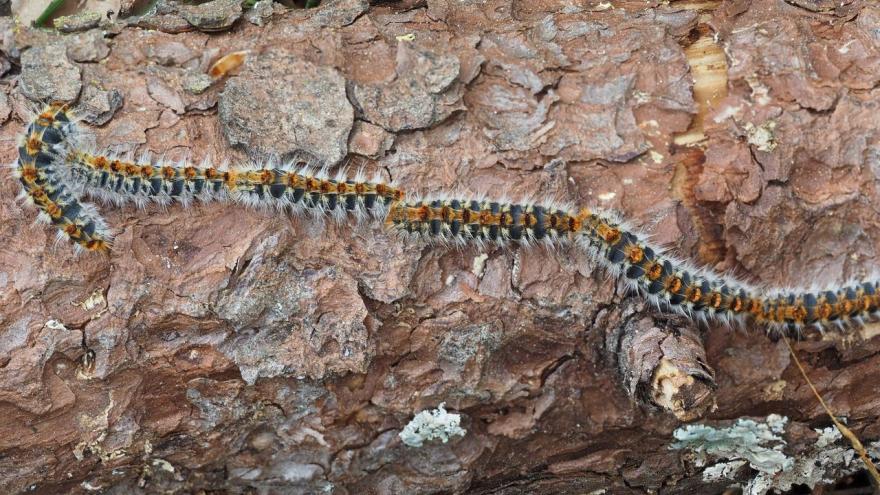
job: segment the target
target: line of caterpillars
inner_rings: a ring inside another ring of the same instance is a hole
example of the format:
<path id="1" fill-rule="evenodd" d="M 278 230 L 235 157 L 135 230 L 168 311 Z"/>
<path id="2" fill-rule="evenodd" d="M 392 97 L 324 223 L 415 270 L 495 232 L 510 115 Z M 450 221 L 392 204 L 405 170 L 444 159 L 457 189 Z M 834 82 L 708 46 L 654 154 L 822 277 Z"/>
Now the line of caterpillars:
<path id="1" fill-rule="evenodd" d="M 109 249 L 109 241 L 101 232 L 107 229 L 100 221 L 92 216 L 65 183 L 59 179 L 63 173 L 57 168 L 63 166 L 58 159 L 58 150 L 64 147 L 65 140 L 72 124 L 63 106 L 51 106 L 38 115 L 29 125 L 19 147 L 19 155 L 16 165 L 16 173 L 23 187 L 23 192 L 59 230 L 59 234 L 69 239 L 86 250 L 103 252 Z"/>
<path id="2" fill-rule="evenodd" d="M 403 191 L 380 182 L 332 179 L 323 177 L 321 173 L 306 174 L 280 168 L 232 169 L 222 170 L 209 166 L 139 163 L 71 149 L 66 156 L 74 178 L 91 191 L 102 191 L 106 197 L 120 202 L 152 199 L 163 203 L 175 200 L 185 202 L 191 199 L 207 201 L 228 198 L 249 204 L 262 204 L 279 207 L 298 206 L 327 213 L 359 211 L 374 212 L 380 207 L 403 200 Z"/>
<path id="3" fill-rule="evenodd" d="M 463 199 L 409 200 L 401 189 L 376 181 L 337 179 L 279 168 L 243 168 L 222 170 L 207 166 L 175 165 L 121 160 L 72 148 L 67 142 L 74 125 L 64 106 L 52 105 L 31 121 L 19 147 L 18 174 L 25 192 L 59 230 L 61 235 L 87 251 L 108 252 L 111 246 L 109 230 L 95 208 L 80 202 L 76 190 L 118 202 L 155 200 L 160 202 L 229 199 L 247 204 L 309 210 L 339 217 L 352 212 L 382 219 L 389 228 L 407 237 L 461 245 L 474 243 L 574 245 L 581 249 L 625 284 L 659 306 L 702 320 L 747 324 L 751 322 L 777 330 L 795 331 L 810 324 L 822 328 L 849 328 L 877 316 L 880 305 L 880 287 L 877 282 L 860 283 L 838 289 L 813 292 L 778 293 L 751 289 L 734 279 L 692 267 L 668 255 L 613 219 L 613 215 L 588 209 L 573 210 L 539 205 Z"/>

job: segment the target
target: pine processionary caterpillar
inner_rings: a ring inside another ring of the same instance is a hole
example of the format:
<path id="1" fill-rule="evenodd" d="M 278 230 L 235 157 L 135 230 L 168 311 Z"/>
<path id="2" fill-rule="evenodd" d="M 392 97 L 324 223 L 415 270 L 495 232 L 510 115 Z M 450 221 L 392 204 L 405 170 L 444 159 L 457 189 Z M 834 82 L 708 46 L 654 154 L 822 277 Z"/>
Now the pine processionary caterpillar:
<path id="1" fill-rule="evenodd" d="M 65 156 L 70 180 L 82 185 L 86 193 L 119 204 L 130 202 L 143 205 L 150 201 L 165 204 L 175 201 L 188 204 L 197 199 L 204 202 L 218 200 L 231 200 L 251 206 L 267 206 L 279 209 L 309 210 L 341 217 L 350 212 L 360 216 L 373 215 L 383 219 L 385 208 L 392 202 L 404 199 L 402 191 L 377 181 L 367 182 L 360 174 L 352 180 L 339 175 L 330 179 L 324 171 L 312 172 L 306 167 L 295 170 L 291 166 L 215 168 L 206 163 L 198 166 L 184 162 L 173 164 L 157 164 L 146 158 L 134 161 L 76 150 L 69 150 Z"/>
<path id="2" fill-rule="evenodd" d="M 841 329 L 859 325 L 877 315 L 880 304 L 877 282 L 854 283 L 840 289 L 809 292 L 759 291 L 729 277 L 725 277 L 694 267 L 665 253 L 662 248 L 650 244 L 644 237 L 615 219 L 613 214 L 585 209 L 578 210 L 471 200 L 436 200 L 392 204 L 387 221 L 396 228 L 413 236 L 463 244 L 487 240 L 500 242 L 513 241 L 527 244 L 542 241 L 551 244 L 570 243 L 579 247 L 628 287 L 659 306 L 677 311 L 701 321 L 714 320 L 725 324 L 753 322 L 777 330 L 797 330 L 808 325 L 815 325 L 820 329 L 837 327 Z"/>
<path id="3" fill-rule="evenodd" d="M 41 210 L 41 218 L 56 226 L 60 237 L 68 238 L 78 247 L 93 251 L 107 251 L 110 246 L 107 227 L 94 206 L 79 201 L 79 195 L 63 178 L 66 164 L 63 158 L 68 138 L 73 130 L 73 124 L 64 105 L 52 105 L 41 112 L 29 125 L 19 145 L 19 157 L 15 165 L 15 171 L 23 187 L 23 194 Z"/>
<path id="4" fill-rule="evenodd" d="M 845 329 L 857 326 L 880 314 L 880 286 L 877 281 L 858 282 L 831 290 L 803 291 L 757 290 L 733 278 L 691 266 L 668 254 L 607 211 L 462 198 L 409 199 L 402 190 L 378 180 L 368 181 L 359 175 L 352 179 L 290 166 L 250 166 L 214 168 L 208 164 L 162 163 L 148 159 L 130 160 L 87 151 L 78 145 L 76 121 L 65 106 L 50 105 L 29 123 L 19 146 L 19 158 L 14 166 L 26 196 L 41 210 L 41 216 L 59 229 L 59 238 L 69 238 L 79 250 L 106 252 L 111 248 L 112 234 L 95 207 L 79 200 L 85 194 L 119 204 L 157 202 L 228 201 L 295 212 L 306 211 L 330 215 L 341 221 L 348 217 L 377 219 L 405 238 L 460 245 L 487 243 L 569 245 L 588 255 L 631 289 L 663 309 L 675 311 L 702 322 L 763 326 L 773 331 L 797 331 L 806 326 Z"/>
<path id="5" fill-rule="evenodd" d="M 106 252 L 110 249 L 112 236 L 106 224 L 91 204 L 79 202 L 83 193 L 119 205 L 131 202 L 141 206 L 151 201 L 161 204 L 168 204 L 175 200 L 185 205 L 197 199 L 201 201 L 233 201 L 252 206 L 258 205 L 298 211 L 309 210 L 342 218 L 349 212 L 361 218 L 371 215 L 382 219 L 390 202 L 403 200 L 403 191 L 381 182 L 364 180 L 360 175 L 350 180 L 340 176 L 331 179 L 324 171 L 312 172 L 307 167 L 294 170 L 290 166 L 266 167 L 241 167 L 217 169 L 206 164 L 199 166 L 183 162 L 174 164 L 154 162 L 146 158 L 136 161 L 85 151 L 75 144 L 78 131 L 69 112 L 62 106 L 49 106 L 28 127 L 21 141 L 15 170 L 23 187 L 23 193 L 41 209 L 43 218 L 59 227 L 59 237 L 70 239 L 79 250 Z"/>

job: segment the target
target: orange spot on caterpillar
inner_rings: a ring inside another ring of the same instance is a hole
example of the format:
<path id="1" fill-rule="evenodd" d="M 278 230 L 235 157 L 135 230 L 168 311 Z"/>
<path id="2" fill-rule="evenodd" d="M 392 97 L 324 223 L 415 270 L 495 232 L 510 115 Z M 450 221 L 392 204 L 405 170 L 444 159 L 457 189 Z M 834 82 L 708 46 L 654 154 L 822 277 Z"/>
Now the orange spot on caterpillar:
<path id="1" fill-rule="evenodd" d="M 386 218 L 386 225 L 394 224 L 399 223 L 406 221 L 407 215 L 406 208 L 400 203 L 393 203 L 390 208 L 388 214 Z"/>
<path id="2" fill-rule="evenodd" d="M 429 207 L 424 205 L 417 208 L 412 209 L 415 210 L 411 213 L 413 220 L 423 222 L 428 221 L 431 211 Z"/>
<path id="3" fill-rule="evenodd" d="M 140 175 L 141 171 L 141 167 L 133 163 L 128 163 L 125 167 L 125 173 L 130 176 L 135 176 Z"/>
<path id="4" fill-rule="evenodd" d="M 820 319 L 828 319 L 832 315 L 833 311 L 833 307 L 830 303 L 824 302 L 818 305 L 817 314 Z"/>
<path id="5" fill-rule="evenodd" d="M 315 178 L 309 177 L 305 179 L 305 185 L 306 189 L 310 192 L 320 192 L 321 182 Z"/>
<path id="6" fill-rule="evenodd" d="M 665 285 L 666 290 L 672 293 L 677 293 L 681 288 L 683 283 L 681 279 L 675 276 L 670 276 L 672 277 L 668 277 L 664 285 Z"/>
<path id="7" fill-rule="evenodd" d="M 440 218 L 445 222 L 451 221 L 454 214 L 451 207 L 445 205 L 440 208 Z"/>
<path id="8" fill-rule="evenodd" d="M 699 302 L 702 298 L 702 291 L 699 287 L 693 286 L 688 286 L 685 290 L 685 298 L 691 302 L 695 303 Z"/>
<path id="9" fill-rule="evenodd" d="M 620 230 L 610 226 L 604 223 L 599 223 L 601 224 L 597 227 L 597 231 L 600 237 L 607 243 L 612 245 L 616 244 L 619 240 L 621 236 Z"/>
<path id="10" fill-rule="evenodd" d="M 491 213 L 491 211 L 485 210 L 481 210 L 479 216 L 478 223 L 482 225 L 489 226 L 498 225 L 500 221 L 499 216 Z"/>
<path id="11" fill-rule="evenodd" d="M 291 173 L 288 176 L 288 186 L 294 189 L 301 187 L 303 183 L 302 177 L 297 174 Z"/>
<path id="12" fill-rule="evenodd" d="M 41 150 L 43 145 L 42 138 L 33 132 L 26 140 L 25 147 L 26 151 L 29 156 L 34 156 Z"/>
<path id="13" fill-rule="evenodd" d="M 260 179 L 262 184 L 266 185 L 270 185 L 274 182 L 275 178 L 275 174 L 271 170 L 267 169 L 263 169 L 261 173 Z"/>
<path id="14" fill-rule="evenodd" d="M 95 168 L 102 170 L 110 169 L 109 168 L 109 163 L 108 161 L 105 157 L 101 156 L 97 156 L 99 157 L 95 157 L 93 161 Z"/>
<path id="15" fill-rule="evenodd" d="M 574 217 L 570 217 L 569 224 L 569 230 L 572 232 L 579 232 L 588 221 L 592 215 L 591 210 L 582 207 Z"/>
<path id="16" fill-rule="evenodd" d="M 155 171 L 153 166 L 149 165 L 144 165 L 146 166 L 141 167 L 141 173 L 142 177 L 147 178 L 148 178 L 152 177 Z"/>
<path id="17" fill-rule="evenodd" d="M 223 178 L 224 182 L 228 188 L 233 189 L 236 187 L 238 174 L 235 170 L 231 170 L 223 173 Z"/>
<path id="18" fill-rule="evenodd" d="M 840 314 L 848 315 L 852 313 L 855 308 L 853 302 L 848 299 L 844 299 L 839 305 L 842 310 Z"/>
<path id="19" fill-rule="evenodd" d="M 430 207 L 429 221 L 436 220 L 443 220 L 443 207 L 436 207 L 438 208 Z"/>
<path id="20" fill-rule="evenodd" d="M 34 200 L 39 202 L 47 199 L 46 193 L 42 187 L 38 186 L 34 186 L 34 187 L 30 189 L 29 193 Z"/>
<path id="21" fill-rule="evenodd" d="M 176 171 L 173 167 L 169 166 L 165 166 L 161 168 L 161 174 L 164 179 L 169 180 L 173 179 L 176 175 Z"/>
<path id="22" fill-rule="evenodd" d="M 31 183 L 35 182 L 38 177 L 38 173 L 37 169 L 34 165 L 30 164 L 26 164 L 21 167 L 20 175 L 22 179 L 26 182 Z"/>
<path id="23" fill-rule="evenodd" d="M 513 217 L 509 212 L 506 212 L 502 213 L 499 220 L 501 226 L 509 226 L 513 224 Z"/>
<path id="24" fill-rule="evenodd" d="M 37 125 L 44 127 L 48 127 L 52 126 L 55 120 L 55 116 L 57 112 L 57 110 L 54 106 L 50 106 L 43 111 L 38 116 L 35 121 Z"/>
<path id="25" fill-rule="evenodd" d="M 91 239 L 84 244 L 84 247 L 88 250 L 92 251 L 105 253 L 109 251 L 109 245 L 105 241 L 98 239 Z"/>
<path id="26" fill-rule="evenodd" d="M 798 305 L 793 307 L 791 311 L 791 319 L 798 323 L 803 323 L 806 318 L 808 314 L 807 309 L 802 305 Z"/>
<path id="27" fill-rule="evenodd" d="M 454 221 L 461 222 L 462 210 L 459 208 L 454 208 L 448 205 L 444 205 L 439 209 L 440 219 L 447 223 L 450 223 Z"/>
<path id="28" fill-rule="evenodd" d="M 641 262 L 644 258 L 644 252 L 642 248 L 636 245 L 629 245 L 626 250 L 626 256 L 630 263 L 637 264 Z"/>
<path id="29" fill-rule="evenodd" d="M 383 183 L 379 183 L 375 185 L 376 193 L 380 196 L 390 199 L 394 201 L 403 201 L 405 195 L 404 191 L 400 189 L 394 188 Z"/>
<path id="30" fill-rule="evenodd" d="M 197 171 L 196 167 L 188 166 L 184 168 L 184 177 L 188 180 L 192 180 L 196 178 L 197 176 Z"/>
<path id="31" fill-rule="evenodd" d="M 784 322 L 786 317 L 789 313 L 789 309 L 788 305 L 784 304 L 778 304 L 775 309 L 775 311 L 771 311 L 771 319 L 775 322 Z"/>
<path id="32" fill-rule="evenodd" d="M 45 205 L 45 209 L 46 213 L 50 215 L 53 219 L 57 219 L 61 217 L 63 213 L 63 211 L 56 203 L 51 201 L 47 201 Z"/>
<path id="33" fill-rule="evenodd" d="M 722 294 L 718 292 L 711 292 L 708 298 L 708 302 L 710 307 L 717 309 L 721 307 L 723 300 Z"/>
<path id="34" fill-rule="evenodd" d="M 274 180 L 274 174 L 271 170 L 267 169 L 262 169 L 258 170 L 253 170 L 246 173 L 246 180 L 250 183 L 260 184 L 265 185 L 270 185 Z"/>
<path id="35" fill-rule="evenodd" d="M 736 295 L 733 299 L 730 310 L 737 313 L 743 311 L 744 307 L 744 302 L 742 298 Z"/>
<path id="36" fill-rule="evenodd" d="M 468 224 L 474 223 L 474 219 L 472 219 L 473 215 L 473 211 L 469 208 L 464 208 L 461 213 L 462 221 L 463 223 Z"/>
<path id="37" fill-rule="evenodd" d="M 47 120 L 54 122 L 59 114 L 66 113 L 70 107 L 70 103 L 65 102 L 55 100 L 57 101 L 50 101 L 41 113 L 40 116 Z"/>
<path id="38" fill-rule="evenodd" d="M 663 267 L 660 263 L 656 262 L 650 262 L 645 271 L 647 276 L 649 280 L 654 281 L 658 280 L 662 275 L 663 271 Z"/>
<path id="39" fill-rule="evenodd" d="M 577 218 L 583 222 L 587 221 L 591 216 L 592 218 L 593 214 L 591 210 L 587 208 L 583 208 L 578 211 Z"/>
<path id="40" fill-rule="evenodd" d="M 763 305 L 762 301 L 756 298 L 748 299 L 747 307 L 747 311 L 757 317 L 763 316 Z"/>

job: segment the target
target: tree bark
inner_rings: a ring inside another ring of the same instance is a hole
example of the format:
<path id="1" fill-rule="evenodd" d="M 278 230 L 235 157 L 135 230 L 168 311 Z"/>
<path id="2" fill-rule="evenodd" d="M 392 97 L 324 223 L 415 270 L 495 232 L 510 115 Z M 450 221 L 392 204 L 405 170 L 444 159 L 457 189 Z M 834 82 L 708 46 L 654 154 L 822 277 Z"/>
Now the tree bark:
<path id="1" fill-rule="evenodd" d="M 0 483 L 3 493 L 602 493 L 718 493 L 737 483 L 754 493 L 795 487 L 868 486 L 846 441 L 838 439 L 784 346 L 756 328 L 742 330 L 671 317 L 626 291 L 577 251 L 565 249 L 425 246 L 402 242 L 379 226 L 328 222 L 229 205 L 99 207 L 118 234 L 110 256 L 77 255 L 46 226 L 34 223 L 36 209 L 15 202 L 19 181 L 3 173 L 0 189 Z M 67 100 L 82 118 L 82 145 L 100 150 L 229 163 L 282 159 L 373 173 L 415 194 L 448 192 L 571 203 L 613 209 L 685 260 L 761 286 L 831 285 L 867 275 L 878 265 L 880 140 L 880 8 L 870 2 L 801 0 L 672 2 L 535 0 L 325 1 L 315 9 L 289 9 L 264 1 L 244 10 L 239 1 L 216 0 L 195 7 L 161 0 L 151 13 L 65 34 L 3 22 L 2 159 L 13 163 L 18 138 L 36 101 Z M 876 323 L 849 334 L 806 332 L 794 348 L 818 390 L 875 455 L 879 436 L 880 348 Z M 414 447 L 398 435 L 424 410 L 436 412 L 441 436 Z M 214 78 L 206 74 L 218 58 L 246 50 L 244 64 Z"/>

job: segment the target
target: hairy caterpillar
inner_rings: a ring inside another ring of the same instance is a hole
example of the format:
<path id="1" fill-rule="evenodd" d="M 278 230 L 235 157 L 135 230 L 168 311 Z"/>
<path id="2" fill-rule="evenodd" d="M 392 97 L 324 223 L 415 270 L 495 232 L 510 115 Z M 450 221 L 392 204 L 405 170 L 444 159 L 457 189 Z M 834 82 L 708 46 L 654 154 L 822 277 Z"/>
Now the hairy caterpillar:
<path id="1" fill-rule="evenodd" d="M 77 247 L 93 251 L 107 251 L 111 245 L 107 226 L 94 207 L 79 200 L 80 194 L 65 181 L 63 169 L 67 164 L 62 159 L 73 124 L 64 106 L 50 106 L 38 115 L 29 125 L 19 145 L 19 156 L 15 166 L 15 171 L 23 187 L 23 194 L 41 210 L 41 218 L 58 227 L 58 236 L 70 239 Z"/>
<path id="2" fill-rule="evenodd" d="M 774 331 L 797 331 L 806 326 L 844 329 L 860 325 L 880 312 L 880 285 L 877 281 L 859 282 L 831 290 L 803 291 L 759 290 L 730 277 L 697 268 L 669 255 L 611 213 L 589 209 L 466 198 L 413 199 L 400 189 L 378 180 L 367 181 L 359 174 L 354 179 L 285 166 L 214 168 L 208 164 L 160 163 L 145 158 L 135 161 L 84 150 L 78 144 L 76 123 L 65 106 L 50 105 L 29 123 L 19 145 L 19 158 L 14 166 L 26 196 L 41 210 L 41 216 L 59 229 L 59 238 L 69 239 L 80 250 L 107 252 L 111 249 L 112 234 L 95 207 L 79 199 L 85 194 L 118 204 L 157 202 L 227 201 L 272 207 L 280 210 L 330 215 L 341 221 L 350 216 L 360 219 L 374 218 L 405 238 L 461 245 L 474 243 L 572 245 L 599 263 L 617 279 L 663 309 L 679 312 L 699 321 L 760 325 Z"/>
<path id="3" fill-rule="evenodd" d="M 877 282 L 856 283 L 840 289 L 808 292 L 759 291 L 731 278 L 693 267 L 669 255 L 617 220 L 613 214 L 585 209 L 576 210 L 471 200 L 436 200 L 392 204 L 387 220 L 396 228 L 419 237 L 454 241 L 461 244 L 485 239 L 503 242 L 510 240 L 525 243 L 546 240 L 552 244 L 568 240 L 580 247 L 615 277 L 659 306 L 672 309 L 702 321 L 712 320 L 727 324 L 753 322 L 779 330 L 797 330 L 807 325 L 815 325 L 820 329 L 835 326 L 842 328 L 862 324 L 868 317 L 876 315 L 880 306 Z"/>
<path id="4" fill-rule="evenodd" d="M 389 203 L 403 199 L 403 191 L 378 181 L 367 182 L 359 175 L 351 181 L 340 176 L 330 179 L 324 171 L 313 172 L 306 168 L 295 170 L 290 166 L 215 168 L 205 164 L 198 166 L 183 162 L 173 164 L 153 162 L 146 158 L 136 161 L 85 151 L 75 144 L 77 131 L 73 120 L 65 107 L 52 105 L 46 108 L 29 125 L 19 147 L 19 158 L 14 167 L 26 194 L 42 211 L 43 218 L 59 227 L 59 237 L 72 240 L 75 247 L 81 250 L 105 252 L 111 248 L 112 234 L 94 207 L 79 200 L 83 193 L 119 205 L 131 202 L 141 206 L 151 201 L 161 204 L 177 201 L 185 205 L 194 201 L 232 201 L 250 205 L 264 205 L 284 210 L 303 211 L 309 210 L 342 218 L 350 211 L 361 218 L 372 215 L 382 219 Z"/>
<path id="5" fill-rule="evenodd" d="M 165 205 L 175 200 L 185 204 L 197 199 L 202 201 L 231 200 L 252 206 L 260 205 L 297 211 L 309 209 L 339 217 L 350 211 L 360 216 L 371 214 L 382 217 L 385 208 L 390 202 L 404 199 L 402 191 L 380 182 L 369 182 L 359 175 L 350 181 L 341 175 L 331 179 L 322 171 L 312 173 L 307 167 L 296 170 L 287 165 L 268 167 L 241 167 L 218 169 L 206 164 L 198 166 L 183 162 L 173 164 L 156 164 L 147 159 L 133 161 L 70 149 L 65 156 L 70 180 L 82 185 L 86 193 L 120 204 L 130 201 L 140 205 L 152 201 Z"/>

